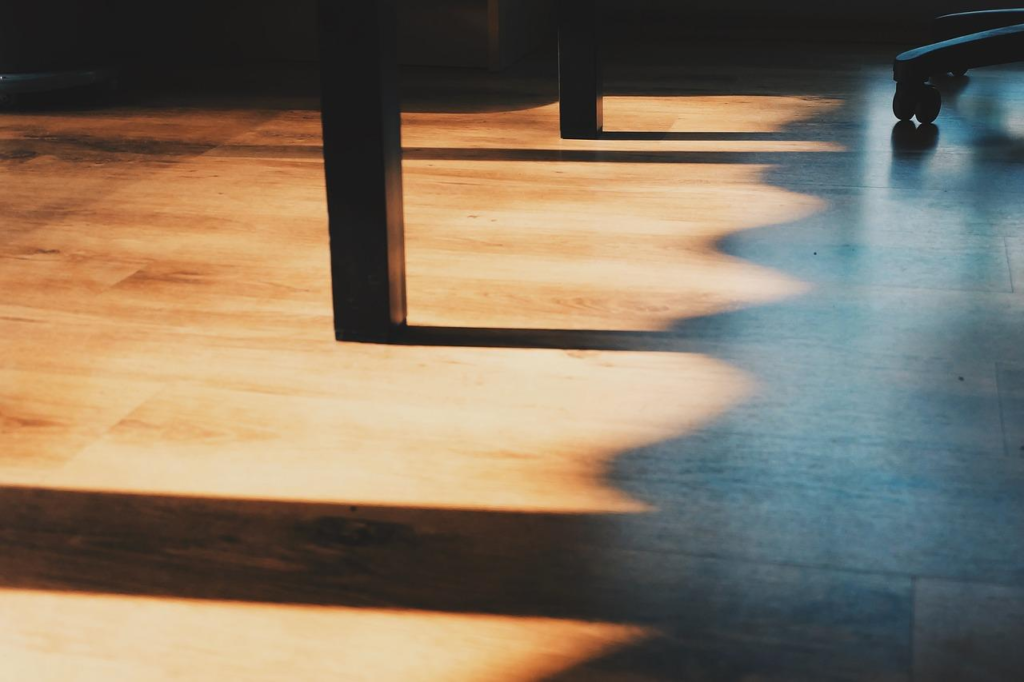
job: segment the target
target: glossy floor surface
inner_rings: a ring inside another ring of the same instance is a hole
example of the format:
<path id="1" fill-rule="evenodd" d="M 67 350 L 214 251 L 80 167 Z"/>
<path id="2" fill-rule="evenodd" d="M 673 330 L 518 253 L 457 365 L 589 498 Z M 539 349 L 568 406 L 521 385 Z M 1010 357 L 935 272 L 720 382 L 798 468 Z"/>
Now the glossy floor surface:
<path id="1" fill-rule="evenodd" d="M 501 75 L 420 69 L 406 73 L 404 129 L 410 319 L 423 343 L 387 347 L 333 342 L 318 111 L 309 73 L 235 75 L 202 88 L 186 81 L 114 103 L 37 109 L 0 115 L 0 678 L 18 680 L 770 681 L 1018 681 L 1024 678 L 1024 90 L 1024 70 L 1004 67 L 941 83 L 947 105 L 935 128 L 896 127 L 890 109 L 892 48 L 785 44 L 637 45 L 610 54 L 605 137 L 592 142 L 558 140 L 553 55 L 541 55 Z"/>

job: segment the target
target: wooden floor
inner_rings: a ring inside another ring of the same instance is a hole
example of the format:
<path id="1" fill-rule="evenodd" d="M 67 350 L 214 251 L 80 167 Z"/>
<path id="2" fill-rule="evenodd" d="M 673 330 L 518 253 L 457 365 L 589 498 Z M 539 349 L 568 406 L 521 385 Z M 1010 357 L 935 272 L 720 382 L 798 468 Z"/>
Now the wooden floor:
<path id="1" fill-rule="evenodd" d="M 1018 682 L 1024 678 L 1024 96 L 1024 72 L 1003 67 L 942 84 L 946 107 L 933 130 L 893 127 L 889 47 L 633 45 L 610 55 L 605 138 L 592 142 L 558 140 L 553 59 L 544 54 L 503 74 L 418 70 L 406 73 L 404 123 L 410 319 L 424 343 L 394 347 L 333 342 L 318 114 L 310 73 L 245 76 L 204 88 L 173 85 L 105 106 L 44 108 L 0 115 L 0 680 L 94 680 L 755 681 Z"/>

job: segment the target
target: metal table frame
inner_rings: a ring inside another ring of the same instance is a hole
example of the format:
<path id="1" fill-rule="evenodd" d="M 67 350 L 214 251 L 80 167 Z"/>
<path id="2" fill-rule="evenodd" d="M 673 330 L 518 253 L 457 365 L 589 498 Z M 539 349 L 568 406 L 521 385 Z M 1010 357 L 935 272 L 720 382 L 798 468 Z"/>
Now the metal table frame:
<path id="1" fill-rule="evenodd" d="M 407 315 L 401 155 L 401 128 L 397 78 L 397 33 L 396 0 L 318 0 L 318 19 L 321 69 L 323 144 L 328 208 L 335 335 L 338 340 L 385 342 L 396 340 L 405 328 Z M 554 0 L 558 2 L 560 130 L 563 138 L 596 139 L 602 131 L 602 92 L 598 0 Z"/>

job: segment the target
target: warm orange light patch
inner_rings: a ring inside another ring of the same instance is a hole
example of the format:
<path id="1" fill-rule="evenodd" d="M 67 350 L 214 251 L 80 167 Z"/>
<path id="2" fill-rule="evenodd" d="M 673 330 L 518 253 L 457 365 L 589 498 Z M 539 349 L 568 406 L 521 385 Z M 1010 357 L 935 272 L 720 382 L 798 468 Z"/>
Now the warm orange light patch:
<path id="1" fill-rule="evenodd" d="M 3 175 L 12 184 L 0 252 L 8 295 L 0 304 L 0 434 L 0 482 L 62 489 L 529 512 L 641 513 L 649 506 L 617 489 L 611 464 L 637 448 L 683 436 L 711 423 L 753 392 L 752 378 L 709 356 L 688 352 L 570 351 L 521 348 L 439 348 L 337 344 L 331 337 L 328 259 L 318 118 L 314 112 L 210 112 L 72 116 L 56 131 L 85 144 L 37 142 L 39 153 Z M 722 253 L 721 240 L 741 230 L 799 219 L 823 208 L 821 201 L 768 185 L 764 175 L 789 154 L 841 151 L 830 141 L 788 139 L 781 133 L 794 122 L 824 115 L 838 103 L 808 97 L 608 98 L 606 119 L 615 130 L 667 134 L 668 139 L 559 140 L 556 105 L 510 112 L 406 115 L 406 180 L 410 321 L 419 325 L 662 332 L 692 319 L 799 295 L 806 284 Z M 598 623 L 474 615 L 282 606 L 0 590 L 0 671 L 16 680 L 301 680 L 534 681 L 650 636 L 643 629 Z M 109 134 L 120 142 L 107 150 L 89 140 Z"/>
<path id="2" fill-rule="evenodd" d="M 533 682 L 573 667 L 589 659 L 641 640 L 650 633 L 638 627 L 559 620 L 360 609 L 283 606 L 0 590 L 0 677 L 35 682 L 159 682 L 177 680 L 195 682 L 303 680 L 307 681 L 426 682 Z"/>
<path id="3" fill-rule="evenodd" d="M 744 94 L 740 95 L 706 95 L 650 98 L 612 97 L 605 102 L 609 115 L 626 115 L 627 111 L 645 112 L 634 116 L 652 117 L 670 115 L 674 118 L 669 130 L 675 132 L 779 132 L 793 129 L 797 122 L 818 120 L 839 109 L 844 102 L 838 99 L 809 96 L 768 96 Z"/>
<path id="4" fill-rule="evenodd" d="M 825 208 L 823 200 L 764 184 L 764 174 L 791 153 L 843 152 L 843 147 L 829 140 L 800 140 L 777 134 L 795 122 L 821 117 L 841 104 L 836 100 L 807 97 L 742 96 L 610 97 L 605 102 L 607 127 L 625 133 L 592 141 L 559 139 L 556 104 L 531 109 L 480 114 L 408 114 L 404 145 L 410 150 L 405 162 L 411 322 L 432 325 L 634 330 L 661 330 L 681 320 L 777 301 L 807 292 L 806 285 L 786 275 L 723 255 L 718 241 L 741 230 L 798 220 Z M 472 249 L 475 254 L 452 267 L 452 255 Z"/>
<path id="5" fill-rule="evenodd" d="M 628 330 L 660 330 L 686 319 L 779 300 L 806 293 L 807 285 L 786 275 L 722 254 L 718 240 L 750 227 L 797 220 L 825 208 L 821 200 L 759 184 L 764 166 L 688 164 L 420 161 L 408 163 L 407 181 L 412 197 L 408 214 L 410 322 L 429 325 Z M 475 254 L 452 267 L 452 254 L 471 247 Z M 526 206 L 520 199 L 530 183 L 535 187 Z"/>
<path id="6" fill-rule="evenodd" d="M 49 473 L 85 446 L 94 441 L 159 390 L 159 384 L 93 375 L 71 377 L 56 373 L 7 368 L 0 365 L 0 485 L 22 484 L 29 485 L 41 482 Z"/>
<path id="7" fill-rule="evenodd" d="M 751 383 L 738 371 L 706 356 L 678 353 L 586 352 L 514 349 L 386 348 L 371 346 L 339 346 L 326 353 L 299 354 L 261 351 L 210 352 L 199 366 L 181 369 L 196 374 L 192 380 L 173 384 L 45 479 L 46 486 L 75 489 L 433 507 L 573 512 L 642 511 L 646 505 L 623 494 L 604 478 L 610 461 L 626 451 L 680 435 L 706 424 L 748 394 Z"/>
<path id="8" fill-rule="evenodd" d="M 212 153 L 182 159 L 128 185 L 110 181 L 116 212 L 103 203 L 14 240 L 6 248 L 28 279 L 50 277 L 70 257 L 89 277 L 63 289 L 28 286 L 4 306 L 8 363 L 68 377 L 53 397 L 34 398 L 40 411 L 66 415 L 65 432 L 23 428 L 16 438 L 63 453 L 28 480 L 10 470 L 9 481 L 75 489 L 443 507 L 575 512 L 638 512 L 647 508 L 607 481 L 609 462 L 633 449 L 683 435 L 711 422 L 750 393 L 750 379 L 710 357 L 688 353 L 575 352 L 554 350 L 381 347 L 332 342 L 320 161 L 291 153 L 318 142 L 318 118 L 302 112 L 237 133 Z M 410 322 L 415 325 L 662 332 L 688 319 L 784 299 L 807 291 L 804 282 L 721 253 L 720 240 L 741 230 L 798 219 L 824 208 L 820 200 L 764 184 L 772 159 L 716 157 L 714 152 L 829 150 L 827 143 L 778 139 L 729 139 L 729 133 L 775 133 L 794 121 L 822 115 L 837 103 L 800 97 L 644 98 L 609 98 L 608 120 L 624 131 L 710 133 L 702 139 L 560 141 L 555 107 L 479 114 L 414 114 L 407 116 L 406 146 L 433 150 L 406 161 L 406 181 Z M 445 159 L 444 149 L 591 150 L 611 157 L 586 160 Z M 96 384 L 142 383 L 142 393 L 90 390 Z"/>
<path id="9" fill-rule="evenodd" d="M 403 145 L 410 148 L 423 147 L 524 148 L 596 149 L 630 151 L 843 151 L 842 146 L 830 140 L 794 139 L 788 136 L 775 139 L 730 139 L 736 133 L 779 133 L 798 122 L 817 119 L 842 106 L 841 100 L 814 97 L 739 95 L 704 95 L 700 96 L 606 96 L 604 100 L 605 131 L 621 133 L 668 134 L 669 139 L 603 139 L 595 141 L 561 140 L 558 133 L 558 103 L 553 103 L 532 109 L 478 113 L 404 113 Z M 672 139 L 672 133 L 680 133 L 692 139 Z"/>

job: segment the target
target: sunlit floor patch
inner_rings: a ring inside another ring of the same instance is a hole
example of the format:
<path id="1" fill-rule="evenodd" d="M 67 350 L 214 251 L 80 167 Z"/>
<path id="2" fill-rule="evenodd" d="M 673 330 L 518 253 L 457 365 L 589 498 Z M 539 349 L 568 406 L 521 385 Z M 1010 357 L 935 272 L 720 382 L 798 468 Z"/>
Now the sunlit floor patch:
<path id="1" fill-rule="evenodd" d="M 618 453 L 691 432 L 733 406 L 753 389 L 743 373 L 707 356 L 680 353 L 580 352 L 527 349 L 340 346 L 330 354 L 298 355 L 251 350 L 209 355 L 192 380 L 175 383 L 139 408 L 44 482 L 54 488 L 456 508 L 575 512 L 642 511 L 647 506 L 607 484 L 606 469 Z M 252 373 L 252 366 L 276 364 L 294 379 L 283 392 L 271 374 Z"/>
<path id="2" fill-rule="evenodd" d="M 642 640 L 648 633 L 643 628 L 577 621 L 340 608 L 303 607 L 0 590 L 0 678 L 36 682 L 207 681 L 244 680 L 248 682 L 290 680 L 460 682 L 525 682 L 543 679 L 592 658 Z"/>

